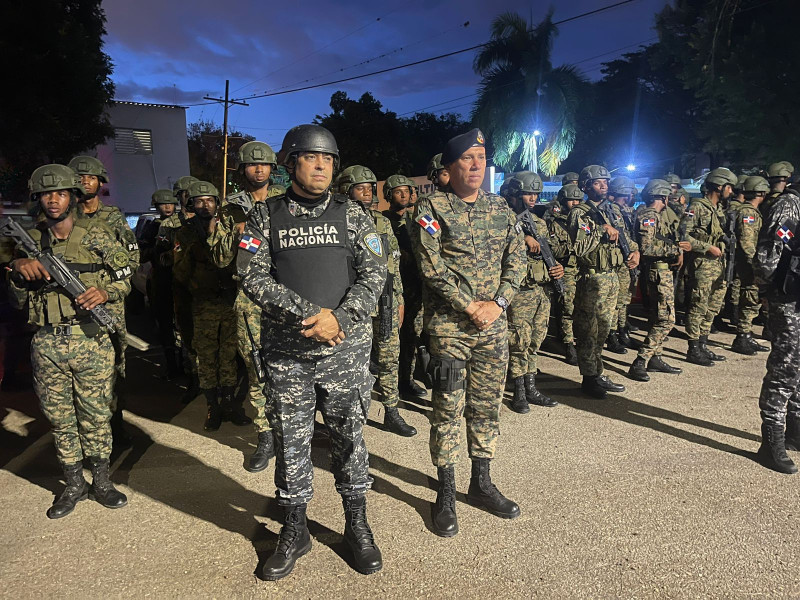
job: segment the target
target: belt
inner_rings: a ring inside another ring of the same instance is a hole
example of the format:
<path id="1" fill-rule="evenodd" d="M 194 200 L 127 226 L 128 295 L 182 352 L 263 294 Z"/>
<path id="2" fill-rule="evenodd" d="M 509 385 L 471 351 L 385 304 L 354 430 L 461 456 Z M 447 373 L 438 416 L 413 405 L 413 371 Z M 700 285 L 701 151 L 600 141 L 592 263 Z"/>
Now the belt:
<path id="1" fill-rule="evenodd" d="M 660 261 L 655 262 L 651 263 L 651 267 L 660 270 L 668 270 L 670 269 L 670 265 L 666 262 Z"/>
<path id="2" fill-rule="evenodd" d="M 41 329 L 48 333 L 51 333 L 57 336 L 76 336 L 95 337 L 100 331 L 100 325 L 92 321 L 88 322 L 80 322 L 50 325 L 44 325 Z"/>

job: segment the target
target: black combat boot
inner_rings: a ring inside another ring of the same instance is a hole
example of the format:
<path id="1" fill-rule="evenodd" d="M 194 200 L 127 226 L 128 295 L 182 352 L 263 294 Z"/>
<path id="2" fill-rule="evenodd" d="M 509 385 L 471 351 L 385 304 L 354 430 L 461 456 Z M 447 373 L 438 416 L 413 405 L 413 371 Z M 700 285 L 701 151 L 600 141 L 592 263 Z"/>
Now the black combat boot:
<path id="1" fill-rule="evenodd" d="M 731 351 L 741 354 L 746 355 L 754 355 L 758 352 L 748 343 L 748 334 L 740 334 L 742 333 L 736 335 L 731 347 Z"/>
<path id="2" fill-rule="evenodd" d="M 524 377 L 521 376 L 514 379 L 514 395 L 512 400 L 509 404 L 509 408 L 513 411 L 520 414 L 527 414 L 530 410 L 526 395 L 526 391 Z"/>
<path id="3" fill-rule="evenodd" d="M 408 379 L 404 381 L 401 381 L 398 387 L 398 390 L 401 395 L 417 397 L 425 397 L 427 394 L 427 390 L 419 385 L 412 379 Z"/>
<path id="4" fill-rule="evenodd" d="M 785 449 L 793 451 L 800 451 L 800 415 L 796 414 L 787 414 L 786 420 L 785 443 Z"/>
<path id="5" fill-rule="evenodd" d="M 434 533 L 442 537 L 451 537 L 456 535 L 459 531 L 455 506 L 456 496 L 454 467 L 450 466 L 440 467 L 437 468 L 439 486 L 435 504 L 433 508 L 432 521 Z"/>
<path id="6" fill-rule="evenodd" d="M 228 421 L 237 426 L 252 425 L 252 419 L 245 414 L 242 404 L 242 400 L 237 400 L 234 396 L 234 390 L 233 386 L 225 386 L 221 388 L 221 396 L 220 407 L 222 416 L 222 420 Z"/>
<path id="7" fill-rule="evenodd" d="M 633 362 L 629 370 L 629 377 L 637 381 L 646 382 L 651 379 L 647 373 L 647 367 L 644 358 L 638 356 Z"/>
<path id="8" fill-rule="evenodd" d="M 55 519 L 63 517 L 71 513 L 79 501 L 84 500 L 88 497 L 89 486 L 83 476 L 82 465 L 80 462 L 62 466 L 66 484 L 66 488 L 53 504 L 46 512 L 47 517 L 51 519 Z"/>
<path id="9" fill-rule="evenodd" d="M 133 440 L 126 430 L 124 424 L 122 408 L 118 405 L 116 409 L 112 414 L 110 421 L 110 425 L 112 437 L 112 447 L 117 450 L 123 449 L 131 446 Z"/>
<path id="10" fill-rule="evenodd" d="M 641 342 L 635 340 L 630 337 L 628 329 L 624 327 L 618 330 L 617 338 L 621 345 L 623 345 L 630 349 L 638 351 L 642 346 Z"/>
<path id="11" fill-rule="evenodd" d="M 114 509 L 123 507 L 127 505 L 127 497 L 116 489 L 110 479 L 109 474 L 109 460 L 106 458 L 89 457 L 93 480 L 89 492 L 89 497 L 98 502 L 105 507 Z"/>
<path id="12" fill-rule="evenodd" d="M 219 404 L 217 398 L 217 394 L 216 389 L 202 389 L 201 391 L 206 398 L 208 405 L 208 410 L 204 425 L 204 430 L 209 431 L 216 431 L 220 428 L 222 420 L 222 416 Z"/>
<path id="13" fill-rule="evenodd" d="M 262 577 L 267 580 L 274 581 L 285 577 L 291 573 L 298 558 L 309 552 L 311 548 L 311 540 L 306 517 L 307 504 L 284 506 L 285 514 L 284 523 L 281 530 L 277 546 L 273 554 L 265 562 L 262 568 Z"/>
<path id="14" fill-rule="evenodd" d="M 540 406 L 549 407 L 553 407 L 558 406 L 558 402 L 554 400 L 542 393 L 536 388 L 535 381 L 535 374 L 529 373 L 524 376 L 525 392 L 528 403 Z"/>
<path id="15" fill-rule="evenodd" d="M 653 355 L 647 365 L 647 370 L 653 372 L 658 372 L 670 374 L 678 374 L 682 373 L 682 369 L 669 365 L 663 361 L 662 355 Z"/>
<path id="16" fill-rule="evenodd" d="M 757 352 L 769 352 L 770 348 L 764 345 L 758 343 L 752 333 L 749 332 L 747 340 L 751 347 Z"/>
<path id="17" fill-rule="evenodd" d="M 266 469 L 271 459 L 275 454 L 273 435 L 272 431 L 260 431 L 258 434 L 258 440 L 256 448 L 254 452 L 251 456 L 245 468 L 249 472 L 259 472 Z"/>
<path id="18" fill-rule="evenodd" d="M 598 375 L 597 380 L 598 384 L 606 390 L 611 392 L 620 393 L 625 391 L 626 389 L 624 385 L 615 383 L 610 380 L 606 375 Z"/>
<path id="19" fill-rule="evenodd" d="M 709 359 L 715 362 L 721 362 L 726 360 L 725 356 L 714 353 L 708 346 L 708 335 L 704 336 L 700 336 L 700 340 L 701 350 L 705 352 Z"/>
<path id="20" fill-rule="evenodd" d="M 599 382 L 599 376 L 584 376 L 582 382 L 581 387 L 582 391 L 591 396 L 600 399 L 604 399 L 607 395 L 607 391 Z"/>
<path id="21" fill-rule="evenodd" d="M 714 366 L 714 363 L 702 349 L 699 340 L 689 340 L 688 342 L 687 361 L 693 364 L 709 367 Z"/>
<path id="22" fill-rule="evenodd" d="M 784 428 L 782 424 L 770 424 L 762 423 L 762 443 L 757 455 L 760 463 L 766 467 L 781 473 L 790 474 L 796 473 L 798 469 L 794 463 L 786 453 Z"/>
<path id="23" fill-rule="evenodd" d="M 345 512 L 345 523 L 344 538 L 353 553 L 354 565 L 357 571 L 366 575 L 378 572 L 383 566 L 381 553 L 374 540 L 373 534 L 367 521 L 366 512 L 366 498 L 361 496 L 343 498 L 343 504 Z"/>
<path id="24" fill-rule="evenodd" d="M 196 373 L 192 373 L 188 376 L 190 380 L 188 389 L 184 393 L 181 397 L 180 400 L 182 404 L 187 404 L 193 401 L 198 396 L 205 391 L 200 388 L 198 378 Z"/>
<path id="25" fill-rule="evenodd" d="M 566 363 L 572 365 L 577 365 L 578 361 L 576 348 L 574 343 L 571 342 L 566 344 L 565 357 Z"/>
<path id="26" fill-rule="evenodd" d="M 623 355 L 627 353 L 627 348 L 620 342 L 616 331 L 611 331 L 608 336 L 606 344 L 609 351 L 614 353 Z"/>
<path id="27" fill-rule="evenodd" d="M 498 517 L 510 519 L 517 518 L 520 514 L 520 508 L 516 503 L 503 496 L 491 480 L 489 464 L 491 460 L 484 458 L 472 458 L 472 473 L 467 495 L 468 500 Z"/>
<path id="28" fill-rule="evenodd" d="M 406 422 L 400 414 L 397 407 L 385 407 L 384 424 L 384 428 L 385 430 L 403 437 L 412 437 L 417 434 L 417 430 Z"/>

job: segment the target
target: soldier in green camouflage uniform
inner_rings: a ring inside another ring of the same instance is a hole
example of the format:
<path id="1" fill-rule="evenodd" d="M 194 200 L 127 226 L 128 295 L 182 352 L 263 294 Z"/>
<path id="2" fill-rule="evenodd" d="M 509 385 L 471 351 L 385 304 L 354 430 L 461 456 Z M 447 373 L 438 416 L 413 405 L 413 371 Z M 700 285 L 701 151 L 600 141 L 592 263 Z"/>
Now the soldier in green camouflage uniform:
<path id="1" fill-rule="evenodd" d="M 629 371 L 631 378 L 640 381 L 649 381 L 648 371 L 678 374 L 682 372 L 680 368 L 670 366 L 662 359 L 662 346 L 674 324 L 674 286 L 670 265 L 676 261 L 683 251 L 692 248 L 688 242 L 676 242 L 676 233 L 671 223 L 664 219 L 668 196 L 672 192 L 666 181 L 658 179 L 651 179 L 642 190 L 642 197 L 646 205 L 637 212 L 636 233 L 641 254 L 642 271 L 641 276 L 646 283 L 650 300 L 650 329 L 642 346 Z"/>
<path id="2" fill-rule="evenodd" d="M 514 382 L 514 397 L 509 406 L 515 412 L 522 414 L 530 412 L 529 404 L 551 407 L 559 404 L 536 389 L 535 379 L 538 367 L 538 351 L 547 334 L 550 314 L 551 280 L 563 277 L 564 269 L 560 263 L 548 269 L 544 262 L 538 238 L 549 242 L 549 232 L 546 222 L 534 214 L 533 210 L 543 189 L 543 183 L 538 174 L 531 172 L 521 172 L 514 175 L 509 182 L 506 199 L 511 207 L 518 215 L 517 220 L 524 232 L 527 252 L 527 268 L 519 289 L 508 309 L 509 361 L 509 373 Z M 530 222 L 536 227 L 535 236 L 528 228 Z"/>
<path id="3" fill-rule="evenodd" d="M 237 378 L 235 357 L 237 352 L 236 314 L 234 309 L 237 287 L 232 277 L 235 271 L 235 264 L 220 269 L 213 259 L 210 241 L 217 225 L 218 190 L 209 182 L 197 181 L 190 184 L 187 191 L 189 200 L 193 205 L 196 214 L 177 231 L 174 254 L 174 279 L 189 290 L 192 296 L 191 304 L 195 335 L 193 343 L 197 356 L 199 385 L 209 405 L 204 425 L 205 431 L 216 431 L 225 419 L 236 425 L 248 425 L 252 421 L 245 416 L 233 393 Z"/>
<path id="4" fill-rule="evenodd" d="M 362 205 L 373 220 L 376 231 L 387 250 L 387 278 L 376 308 L 372 315 L 373 336 L 372 341 L 372 356 L 377 369 L 375 386 L 384 409 L 384 426 L 386 430 L 404 437 L 413 437 L 418 431 L 406 423 L 398 411 L 399 393 L 398 367 L 400 351 L 399 328 L 404 318 L 404 303 L 402 282 L 399 269 L 400 249 L 389 220 L 376 210 L 372 210 L 373 203 L 377 203 L 377 179 L 371 170 L 361 165 L 355 165 L 343 170 L 335 182 L 336 190 Z"/>
<path id="5" fill-rule="evenodd" d="M 616 324 L 612 323 L 612 329 L 609 335 L 608 344 L 608 349 L 614 353 L 626 354 L 626 348 L 638 350 L 642 345 L 630 337 L 628 326 L 628 308 L 631 302 L 634 289 L 637 283 L 632 277 L 632 271 L 623 264 L 616 268 L 619 285 L 616 310 Z M 632 206 L 637 191 L 633 180 L 627 177 L 620 176 L 614 178 L 609 185 L 609 200 L 617 205 L 622 216 L 627 234 L 629 239 L 636 239 L 633 233 L 634 227 L 634 210 Z"/>
<path id="6" fill-rule="evenodd" d="M 133 273 L 138 269 L 140 261 L 138 243 L 133 232 L 119 208 L 103 204 L 98 195 L 103 185 L 108 183 L 108 174 L 103 164 L 98 159 L 87 156 L 76 156 L 68 164 L 81 178 L 85 193 L 78 203 L 77 212 L 79 218 L 91 221 L 100 221 L 106 224 L 115 237 L 125 248 L 129 257 L 129 267 Z M 123 428 L 122 410 L 124 409 L 124 398 L 122 391 L 126 370 L 125 354 L 127 349 L 125 307 L 125 302 L 111 303 L 109 308 L 122 325 L 119 331 L 111 335 L 116 350 L 115 367 L 116 377 L 112 405 L 113 416 L 111 423 L 113 437 L 118 444 L 125 445 L 130 444 L 130 438 Z"/>
<path id="7" fill-rule="evenodd" d="M 559 297 L 560 329 L 565 350 L 565 361 L 572 366 L 578 364 L 573 331 L 573 320 L 578 271 L 577 264 L 577 258 L 572 250 L 572 243 L 569 232 L 569 215 L 573 207 L 577 206 L 583 199 L 584 194 L 576 184 L 565 184 L 559 191 L 554 205 L 551 210 L 551 217 L 548 221 L 553 253 L 564 268 L 563 282 L 564 286 L 564 294 Z"/>
<path id="8" fill-rule="evenodd" d="M 257 204 L 285 192 L 281 185 L 270 185 L 272 171 L 277 165 L 277 157 L 269 145 L 260 141 L 249 141 L 242 145 L 237 153 L 238 171 L 244 181 L 245 190 L 228 196 L 219 211 L 219 221 L 209 240 L 214 261 L 219 268 L 225 268 L 235 263 L 241 238 L 248 215 Z M 266 400 L 263 381 L 260 377 L 252 352 L 261 348 L 261 308 L 246 296 L 239 286 L 235 303 L 238 353 L 245 365 L 247 373 L 248 400 L 255 411 L 254 423 L 257 433 L 257 446 L 244 467 L 248 472 L 260 472 L 267 468 L 270 460 L 274 455 L 274 442 L 273 435 L 266 413 Z M 234 418 L 241 419 L 240 413 Z"/>
<path id="9" fill-rule="evenodd" d="M 732 345 L 732 351 L 742 354 L 751 355 L 770 350 L 765 346 L 761 345 L 752 337 L 752 321 L 757 317 L 761 306 L 753 269 L 753 261 L 762 224 L 762 219 L 759 207 L 769 190 L 769 184 L 764 178 L 756 176 L 746 177 L 742 185 L 743 202 L 736 213 L 736 225 L 737 247 L 735 262 L 735 269 L 737 280 L 740 284 L 737 306 L 738 311 L 737 334 Z"/>
<path id="10" fill-rule="evenodd" d="M 73 300 L 62 288 L 42 284 L 49 275 L 39 260 L 29 258 L 21 248 L 10 266 L 12 273 L 10 284 L 12 298 L 20 309 L 27 304 L 30 324 L 38 327 L 31 344 L 31 359 L 34 375 L 34 385 L 43 412 L 52 426 L 58 457 L 63 469 L 67 487 L 47 512 L 48 518 L 60 518 L 72 512 L 77 502 L 91 496 L 109 509 L 127 505 L 127 497 L 115 489 L 109 478 L 109 457 L 113 448 L 110 424 L 115 352 L 108 330 L 93 321 L 89 311 L 102 304 L 122 303 L 130 288 L 129 251 L 104 228 L 89 228 L 76 224 L 72 210 L 83 191 L 81 180 L 73 170 L 63 165 L 46 165 L 34 171 L 29 182 L 32 201 L 39 205 L 45 218 L 29 233 L 40 249 L 61 257 L 78 276 L 87 289 Z M 89 458 L 93 477 L 91 489 L 83 478 L 81 460 Z"/>
<path id="11" fill-rule="evenodd" d="M 685 260 L 689 280 L 690 304 L 686 319 L 686 329 L 688 345 L 687 361 L 704 366 L 713 366 L 714 361 L 722 361 L 726 358 L 713 352 L 706 346 L 714 317 L 719 313 L 725 296 L 724 265 L 724 226 L 726 218 L 721 206 L 723 202 L 730 197 L 737 178 L 729 169 L 717 168 L 709 172 L 703 184 L 704 197 L 692 200 L 682 219 L 681 226 L 686 232 L 686 240 L 691 243 L 692 249 Z"/>
<path id="12" fill-rule="evenodd" d="M 661 217 L 669 226 L 670 230 L 674 233 L 676 239 L 680 242 L 680 225 L 682 217 L 685 211 L 689 196 L 688 192 L 680 186 L 680 178 L 676 184 L 670 184 L 671 192 L 668 198 L 667 205 L 662 212 Z M 676 324 L 682 323 L 677 312 L 678 307 L 684 308 L 685 302 L 684 300 L 685 292 L 686 269 L 684 267 L 684 253 L 680 254 L 676 263 L 671 266 L 674 281 L 675 295 L 676 315 L 675 313 Z"/>
<path id="13" fill-rule="evenodd" d="M 499 517 L 514 518 L 520 514 L 517 504 L 505 498 L 490 481 L 489 463 L 495 454 L 499 429 L 499 418 L 508 361 L 508 337 L 505 311 L 519 287 L 526 263 L 521 229 L 504 199 L 479 189 L 485 174 L 486 158 L 483 133 L 476 129 L 449 140 L 441 159 L 450 174 L 449 191 L 433 193 L 420 201 L 415 211 L 412 238 L 422 277 L 430 293 L 426 294 L 425 327 L 429 335 L 431 360 L 428 371 L 433 382 L 430 446 L 432 462 L 438 469 L 439 488 L 433 518 L 434 531 L 447 538 L 458 532 L 455 504 L 455 467 L 460 452 L 461 420 L 466 415 L 468 447 L 473 466 L 468 498 Z"/>
<path id="14" fill-rule="evenodd" d="M 617 242 L 619 230 L 624 228 L 624 222 L 617 205 L 608 202 L 607 195 L 610 176 L 606 168 L 598 165 L 591 165 L 584 168 L 580 175 L 580 186 L 589 198 L 571 210 L 569 220 L 569 226 L 574 252 L 577 256 L 579 271 L 577 286 L 574 325 L 579 367 L 583 377 L 582 390 L 589 395 L 598 398 L 605 398 L 608 391 L 621 392 L 625 390 L 623 385 L 614 383 L 603 373 L 602 348 L 615 321 L 618 289 L 619 284 L 615 269 L 623 263 L 631 269 L 638 265 L 638 249 L 631 240 L 632 253 L 626 264 Z M 612 218 L 599 208 L 601 204 L 611 214 Z"/>

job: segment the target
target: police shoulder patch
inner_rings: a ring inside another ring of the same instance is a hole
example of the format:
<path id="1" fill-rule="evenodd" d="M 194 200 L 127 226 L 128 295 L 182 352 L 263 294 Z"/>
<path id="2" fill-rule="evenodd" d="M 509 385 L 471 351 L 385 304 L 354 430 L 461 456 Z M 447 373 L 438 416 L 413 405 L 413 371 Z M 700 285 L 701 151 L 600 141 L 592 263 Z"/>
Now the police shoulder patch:
<path id="1" fill-rule="evenodd" d="M 115 268 L 119 268 L 127 266 L 129 263 L 129 257 L 127 253 L 122 251 L 117 251 L 119 252 L 115 252 L 111 258 L 111 262 Z"/>
<path id="2" fill-rule="evenodd" d="M 368 250 L 381 259 L 383 256 L 383 249 L 380 237 L 377 233 L 372 232 L 364 236 L 364 242 Z"/>

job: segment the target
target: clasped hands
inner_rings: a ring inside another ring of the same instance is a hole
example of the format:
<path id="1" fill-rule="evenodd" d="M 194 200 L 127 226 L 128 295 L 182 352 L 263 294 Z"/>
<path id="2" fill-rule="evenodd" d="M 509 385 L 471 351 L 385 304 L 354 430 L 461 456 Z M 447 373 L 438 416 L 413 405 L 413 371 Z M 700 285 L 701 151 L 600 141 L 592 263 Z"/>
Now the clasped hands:
<path id="1" fill-rule="evenodd" d="M 503 311 L 501 307 L 493 300 L 491 301 L 472 301 L 467 307 L 465 311 L 475 325 L 480 331 L 484 331 L 488 329 L 500 315 Z"/>
<path id="2" fill-rule="evenodd" d="M 336 317 L 330 308 L 322 308 L 320 312 L 303 320 L 302 323 L 303 328 L 301 333 L 304 337 L 311 338 L 321 343 L 326 343 L 331 346 L 335 346 L 342 343 L 346 337 Z"/>

